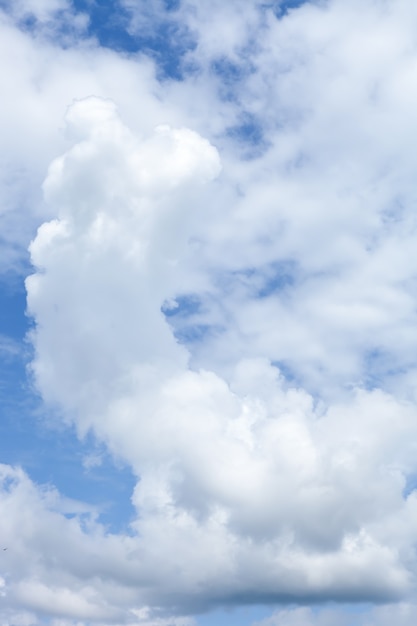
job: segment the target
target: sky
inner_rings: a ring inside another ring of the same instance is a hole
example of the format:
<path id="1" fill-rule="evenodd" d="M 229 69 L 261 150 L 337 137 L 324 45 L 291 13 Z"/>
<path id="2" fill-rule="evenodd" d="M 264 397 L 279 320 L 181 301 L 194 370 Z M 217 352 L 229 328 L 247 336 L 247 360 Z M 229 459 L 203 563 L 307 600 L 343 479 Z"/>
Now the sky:
<path id="1" fill-rule="evenodd" d="M 409 0 L 0 0 L 0 476 L 0 626 L 414 626 L 417 618 L 417 157 L 417 4 Z"/>

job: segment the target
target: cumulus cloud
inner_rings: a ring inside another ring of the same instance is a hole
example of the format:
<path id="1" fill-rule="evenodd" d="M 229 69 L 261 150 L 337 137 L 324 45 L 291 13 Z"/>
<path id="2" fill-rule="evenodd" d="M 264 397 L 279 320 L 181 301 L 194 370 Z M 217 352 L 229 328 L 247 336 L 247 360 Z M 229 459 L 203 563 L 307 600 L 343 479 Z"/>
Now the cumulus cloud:
<path id="1" fill-rule="evenodd" d="M 51 15 L 51 30 L 58 26 L 52 10 L 56 3 L 15 3 L 0 11 L 0 48 L 2 57 L 9 61 L 0 65 L 0 79 L 3 86 L 2 113 L 0 120 L 2 147 L 0 154 L 0 219 L 2 235 L 0 245 L 0 268 L 3 273 L 14 267 L 22 273 L 22 262 L 25 258 L 28 245 L 38 225 L 50 216 L 42 199 L 41 186 L 51 161 L 69 146 L 63 130 L 63 119 L 66 109 L 75 99 L 84 98 L 93 94 L 106 98 L 117 98 L 125 116 L 139 132 L 149 132 L 157 124 L 168 123 L 177 117 L 172 107 L 162 103 L 152 61 L 142 56 L 129 58 L 99 47 L 96 41 L 78 36 L 70 41 L 63 41 L 62 36 L 48 36 L 36 29 L 24 28 L 16 12 L 33 9 L 40 20 L 43 15 Z M 61 16 L 65 23 L 73 24 L 73 16 L 65 13 Z"/>
<path id="2" fill-rule="evenodd" d="M 266 358 L 239 359 L 226 380 L 213 370 L 189 368 L 189 351 L 177 342 L 161 310 L 163 303 L 179 291 L 177 272 L 187 257 L 188 242 L 198 219 L 204 187 L 221 172 L 218 153 L 207 141 L 187 129 L 157 128 L 154 135 L 138 139 L 120 120 L 113 103 L 92 97 L 78 102 L 67 112 L 68 135 L 76 144 L 51 165 L 43 190 L 57 217 L 41 226 L 30 250 L 36 273 L 27 279 L 29 312 L 36 318 L 34 374 L 43 397 L 76 425 L 81 435 L 91 430 L 118 456 L 129 463 L 139 480 L 131 499 L 137 511 L 129 558 L 142 602 L 154 609 L 161 606 L 174 612 L 201 610 L 217 603 L 323 600 L 379 600 L 400 597 L 411 588 L 414 563 L 408 548 L 415 540 L 414 517 L 416 500 L 413 492 L 403 497 L 407 476 L 415 472 L 416 411 L 414 405 L 380 390 L 353 389 L 328 406 L 319 403 L 305 390 L 292 386 Z M 125 584 L 127 562 L 113 576 L 119 586 Z"/>
<path id="3" fill-rule="evenodd" d="M 67 624 L 83 621 L 87 623 L 132 623 L 147 626 L 190 626 L 193 620 L 187 618 L 151 618 L 149 611 L 140 600 L 134 584 L 136 566 L 132 561 L 132 538 L 106 535 L 103 528 L 95 522 L 96 512 L 81 503 L 62 498 L 55 489 L 48 487 L 41 488 L 33 483 L 22 470 L 5 465 L 0 466 L 0 501 L 2 510 L 7 510 L 7 516 L 1 516 L 0 529 L 2 540 L 1 565 L 0 593 L 2 598 L 1 623 L 12 623 L 24 626 L 37 623 L 41 616 Z M 123 570 L 122 580 L 115 582 Z"/>

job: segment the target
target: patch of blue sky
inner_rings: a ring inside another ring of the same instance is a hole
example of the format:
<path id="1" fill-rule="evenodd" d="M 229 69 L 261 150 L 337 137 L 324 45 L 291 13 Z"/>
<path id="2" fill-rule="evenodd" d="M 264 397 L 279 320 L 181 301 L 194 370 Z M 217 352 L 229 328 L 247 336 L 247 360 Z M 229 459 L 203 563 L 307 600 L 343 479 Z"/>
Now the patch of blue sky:
<path id="1" fill-rule="evenodd" d="M 184 63 L 184 59 L 187 53 L 194 49 L 196 45 L 190 34 L 178 28 L 177 24 L 168 20 L 160 23 L 154 32 L 152 36 L 141 36 L 139 39 L 141 50 L 149 56 L 154 59 L 159 69 L 158 76 L 161 79 L 166 79 L 183 80 L 186 76 L 195 71 L 194 65 L 189 63 Z"/>
<path id="2" fill-rule="evenodd" d="M 364 375 L 362 383 L 365 389 L 369 391 L 380 388 L 386 388 L 389 392 L 390 384 L 390 379 L 394 379 L 401 375 L 406 373 L 413 364 L 411 363 L 397 362 L 395 355 L 391 353 L 386 349 L 376 346 L 364 351 L 363 360 L 363 369 Z"/>
<path id="3" fill-rule="evenodd" d="M 96 37 L 101 46 L 122 50 L 126 52 L 136 52 L 137 48 L 133 40 L 128 31 L 130 20 L 128 13 L 120 3 L 116 0 L 105 1 L 101 0 L 73 0 L 72 4 L 74 8 L 78 13 L 88 14 L 89 22 L 86 35 Z"/>
<path id="4" fill-rule="evenodd" d="M 405 499 L 411 494 L 416 491 L 417 491 L 417 474 L 411 474 L 405 477 L 405 482 L 403 490 L 403 494 L 402 494 Z"/>
<path id="5" fill-rule="evenodd" d="M 210 70 L 214 76 L 220 79 L 220 85 L 219 94 L 222 99 L 226 101 L 238 101 L 238 86 L 249 74 L 255 70 L 251 65 L 243 53 L 241 62 L 233 61 L 225 56 L 218 57 L 212 60 L 210 64 Z"/>
<path id="6" fill-rule="evenodd" d="M 206 318 L 208 304 L 197 294 L 184 294 L 177 297 L 174 302 L 165 304 L 161 309 L 171 327 L 178 342 L 185 345 L 191 345 L 201 343 L 223 332 L 222 325 L 207 323 Z"/>
<path id="7" fill-rule="evenodd" d="M 176 297 L 174 301 L 164 303 L 161 310 L 167 318 L 175 316 L 188 317 L 198 314 L 202 309 L 202 302 L 197 294 L 183 294 Z"/>
<path id="8" fill-rule="evenodd" d="M 163 4 L 166 10 L 169 11 L 175 11 L 179 9 L 181 3 L 180 0 L 163 0 Z"/>
<path id="9" fill-rule="evenodd" d="M 13 272 L 0 276 L 0 333 L 16 341 L 20 341 L 24 339 L 28 328 L 29 321 L 25 314 L 26 304 L 26 293 L 24 283 L 22 277 Z"/>
<path id="10" fill-rule="evenodd" d="M 234 103 L 238 110 L 236 122 L 224 130 L 225 139 L 232 139 L 243 158 L 251 158 L 262 155 L 270 144 L 266 139 L 264 125 L 261 118 L 251 111 L 241 110 L 240 95 L 246 79 L 255 70 L 250 61 L 250 54 L 243 50 L 241 62 L 237 62 L 224 56 L 213 59 L 210 65 L 210 70 L 217 80 L 217 87 L 218 95 L 223 101 Z"/>
<path id="11" fill-rule="evenodd" d="M 292 259 L 271 263 L 263 274 L 263 283 L 256 295 L 259 298 L 265 298 L 274 295 L 282 295 L 282 293 L 295 285 L 297 280 L 297 265 Z"/>
<path id="12" fill-rule="evenodd" d="M 312 4 L 312 0 L 285 0 L 283 1 L 279 1 L 275 3 L 274 8 L 274 12 L 277 17 L 281 18 L 287 14 L 291 11 L 296 9 L 306 4 Z"/>
<path id="13" fill-rule="evenodd" d="M 14 1 L 12 0 L 0 0 L 0 9 L 6 12 L 7 13 L 11 10 L 13 6 L 12 2 Z"/>
<path id="14" fill-rule="evenodd" d="M 289 383 L 293 385 L 296 384 L 300 384 L 300 380 L 296 373 L 296 371 L 287 360 L 275 360 L 271 362 L 271 365 L 277 368 L 288 384 Z"/>
<path id="15" fill-rule="evenodd" d="M 363 383 L 366 390 L 370 391 L 379 387 L 380 387 L 382 380 L 382 370 L 381 366 L 384 359 L 381 350 L 377 348 L 373 348 L 365 352 L 363 360 L 364 364 L 363 368 L 365 375 Z"/>
<path id="16" fill-rule="evenodd" d="M 295 610 L 301 606 L 272 605 L 262 605 L 244 606 L 227 609 L 221 609 L 211 612 L 206 615 L 200 616 L 196 619 L 198 626 L 211 626 L 215 624 L 217 626 L 254 626 L 271 617 L 274 612 L 288 611 L 288 618 L 289 622 L 293 623 L 290 616 L 292 610 Z M 367 603 L 344 604 L 330 603 L 313 605 L 302 607 L 310 609 L 313 616 L 320 619 L 320 615 L 323 614 L 323 622 L 336 625 L 335 621 L 329 619 L 336 620 L 338 615 L 343 615 L 343 622 L 344 626 L 358 626 L 364 623 L 369 623 L 367 619 L 374 605 Z"/>
<path id="17" fill-rule="evenodd" d="M 82 500 L 96 508 L 99 513 L 99 519 L 111 532 L 126 530 L 133 514 L 130 496 L 136 481 L 129 468 L 119 465 L 89 436 L 83 443 L 79 441 L 74 431 L 63 426 L 59 429 L 49 426 L 45 408 L 34 391 L 28 378 L 27 367 L 32 353 L 25 338 L 32 322 L 25 314 L 26 296 L 22 277 L 12 275 L 8 277 L 3 276 L 0 285 L 0 462 L 22 467 L 36 483 L 54 485 L 65 497 Z"/>
<path id="18" fill-rule="evenodd" d="M 156 13 L 144 16 L 144 25 L 140 28 L 133 27 L 129 10 L 118 1 L 98 0 L 92 2 L 88 0 L 73 0 L 75 10 L 89 15 L 89 23 L 87 35 L 95 37 L 101 46 L 125 53 L 142 53 L 153 59 L 157 65 L 159 78 L 181 80 L 186 70 L 183 61 L 184 55 L 195 47 L 195 42 L 189 32 L 172 17 L 172 13 L 176 10 L 178 3 L 173 1 L 164 1 L 165 10 L 162 14 Z"/>
<path id="19" fill-rule="evenodd" d="M 222 330 L 222 327 L 218 325 L 202 324 L 184 324 L 184 325 L 175 327 L 174 332 L 176 339 L 181 343 L 186 345 L 200 343 L 216 335 L 221 334 Z"/>
<path id="20" fill-rule="evenodd" d="M 289 290 L 297 284 L 299 273 L 298 265 L 291 259 L 278 260 L 259 267 L 248 267 L 221 274 L 216 279 L 218 290 L 222 293 L 229 293 L 235 291 L 243 291 L 246 297 L 256 299 L 272 297 L 283 297 L 287 295 Z"/>
<path id="21" fill-rule="evenodd" d="M 260 118 L 254 114 L 247 111 L 244 111 L 239 114 L 237 122 L 226 129 L 226 137 L 232 139 L 235 145 L 235 149 L 239 150 L 241 158 L 248 160 L 262 156 L 266 151 L 270 144 L 266 138 L 265 128 Z"/>
<path id="22" fill-rule="evenodd" d="M 74 37 L 95 38 L 101 47 L 112 49 L 120 53 L 132 54 L 141 53 L 147 55 L 155 61 L 159 78 L 181 80 L 186 72 L 192 71 L 192 66 L 183 63 L 183 59 L 187 52 L 195 48 L 196 43 L 189 31 L 172 16 L 178 6 L 178 2 L 165 0 L 164 5 L 165 11 L 151 13 L 147 7 L 143 28 L 138 29 L 132 27 L 131 13 L 119 0 L 72 0 L 72 7 L 76 13 L 89 17 L 85 30 L 80 30 L 71 15 L 62 10 L 51 13 L 47 29 L 45 24 L 37 18 L 35 12 L 29 10 L 20 17 L 18 25 L 22 30 L 33 32 L 41 31 L 43 35 L 52 38 L 55 44 L 62 46 L 73 45 Z M 0 8 L 9 13 L 12 12 L 13 4 L 8 0 L 0 0 Z"/>

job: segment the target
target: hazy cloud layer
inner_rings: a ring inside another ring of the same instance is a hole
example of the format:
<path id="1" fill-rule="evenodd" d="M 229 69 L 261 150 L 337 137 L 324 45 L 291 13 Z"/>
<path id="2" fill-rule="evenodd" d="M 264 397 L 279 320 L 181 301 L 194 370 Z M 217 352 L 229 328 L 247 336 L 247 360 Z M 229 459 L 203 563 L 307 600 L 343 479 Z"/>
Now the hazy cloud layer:
<path id="1" fill-rule="evenodd" d="M 370 611 L 365 609 L 353 610 L 346 607 L 340 608 L 316 610 L 303 608 L 288 610 L 277 611 L 269 618 L 259 622 L 255 622 L 253 626 L 354 626 L 358 625 L 363 626 L 389 626 L 395 623 L 401 626 L 410 626 L 415 623 L 416 615 L 416 611 L 415 606 L 404 603 L 375 608 Z"/>

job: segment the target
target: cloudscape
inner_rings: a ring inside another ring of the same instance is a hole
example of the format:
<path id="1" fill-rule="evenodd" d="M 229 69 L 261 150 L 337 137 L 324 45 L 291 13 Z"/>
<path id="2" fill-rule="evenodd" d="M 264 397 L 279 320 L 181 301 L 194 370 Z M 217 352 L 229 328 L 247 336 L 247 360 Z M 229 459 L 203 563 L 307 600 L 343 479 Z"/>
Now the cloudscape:
<path id="1" fill-rule="evenodd" d="M 411 0 L 1 0 L 0 5 L 1 84 L 0 127 L 0 626 L 414 626 L 417 616 L 417 4 Z"/>

